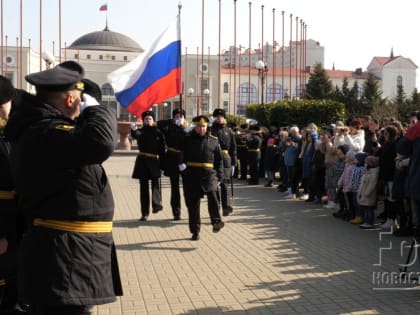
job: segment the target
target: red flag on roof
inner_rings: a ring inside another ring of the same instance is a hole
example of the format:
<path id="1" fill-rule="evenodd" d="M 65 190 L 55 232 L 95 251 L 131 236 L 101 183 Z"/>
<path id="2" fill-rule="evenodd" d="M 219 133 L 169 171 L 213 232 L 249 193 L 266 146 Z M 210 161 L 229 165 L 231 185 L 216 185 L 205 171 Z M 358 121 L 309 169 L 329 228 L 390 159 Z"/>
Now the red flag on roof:
<path id="1" fill-rule="evenodd" d="M 99 10 L 102 11 L 107 11 L 107 4 L 104 4 L 100 6 Z"/>

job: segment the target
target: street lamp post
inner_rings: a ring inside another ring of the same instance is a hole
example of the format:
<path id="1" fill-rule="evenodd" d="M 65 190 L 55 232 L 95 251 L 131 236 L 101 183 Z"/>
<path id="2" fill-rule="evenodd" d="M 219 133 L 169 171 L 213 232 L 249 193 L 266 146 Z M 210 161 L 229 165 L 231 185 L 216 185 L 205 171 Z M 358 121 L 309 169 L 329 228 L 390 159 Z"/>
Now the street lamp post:
<path id="1" fill-rule="evenodd" d="M 266 63 L 262 60 L 258 60 L 255 65 L 255 66 L 258 71 L 258 75 L 261 81 L 261 103 L 263 111 L 265 123 L 266 123 L 266 114 L 264 98 L 264 91 L 265 79 L 268 71 L 268 67 Z"/>
<path id="2" fill-rule="evenodd" d="M 208 89 L 204 89 L 203 91 L 204 97 L 207 101 L 207 111 L 210 112 L 210 107 L 209 100 L 210 90 Z M 204 109 L 202 107 L 202 113 L 204 113 Z M 202 100 L 202 104 L 203 106 L 203 102 Z"/>

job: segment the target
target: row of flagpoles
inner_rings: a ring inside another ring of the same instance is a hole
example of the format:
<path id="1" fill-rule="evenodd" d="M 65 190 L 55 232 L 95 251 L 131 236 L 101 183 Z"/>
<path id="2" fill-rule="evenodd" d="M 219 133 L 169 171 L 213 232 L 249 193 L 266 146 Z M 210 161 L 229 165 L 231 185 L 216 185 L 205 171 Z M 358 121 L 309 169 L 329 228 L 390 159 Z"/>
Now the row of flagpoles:
<path id="1" fill-rule="evenodd" d="M 306 67 L 306 52 L 307 24 L 301 19 L 295 16 L 295 34 L 293 34 L 293 14 L 290 14 L 290 32 L 288 41 L 290 54 L 289 67 L 289 87 L 292 87 L 292 70 L 293 64 L 292 60 L 293 44 L 295 47 L 295 68 L 299 74 L 295 79 L 295 86 L 303 80 Z M 285 11 L 281 11 L 281 48 L 276 52 L 277 43 L 275 34 L 276 28 L 276 9 L 273 7 L 272 25 L 273 23 L 272 36 L 272 44 L 273 48 L 272 82 L 274 87 L 275 85 L 277 67 L 281 69 L 281 78 L 282 82 L 281 87 L 285 86 L 284 81 L 286 76 L 284 63 L 285 43 L 287 43 L 285 32 Z M 220 100 L 221 91 L 221 67 L 222 49 L 221 45 L 222 23 L 221 17 L 222 9 L 222 2 L 219 0 L 218 8 L 219 13 L 218 22 L 219 27 L 218 38 L 218 58 L 219 71 L 217 75 L 217 92 L 218 100 Z M 234 11 L 233 24 L 233 47 L 234 51 L 233 58 L 234 71 L 233 72 L 233 86 L 237 87 L 237 59 L 238 55 L 237 51 L 237 0 L 233 0 Z M 7 50 L 7 35 L 4 34 L 4 13 L 3 0 L 1 0 L 1 9 L 1 71 L 2 75 L 6 72 L 5 57 L 5 50 Z M 248 28 L 248 58 L 249 62 L 248 67 L 248 81 L 250 85 L 251 69 L 255 66 L 251 64 L 252 38 L 252 1 L 248 2 L 249 7 Z M 23 13 L 23 0 L 19 4 L 20 8 L 19 29 L 20 37 L 16 39 L 16 44 L 18 51 L 17 68 L 22 65 Z M 43 8 L 42 0 L 39 0 L 39 41 L 40 71 L 42 68 L 43 57 L 42 22 L 42 14 Z M 264 42 L 264 4 L 261 7 L 261 39 L 259 51 L 261 60 L 265 61 L 269 57 L 264 55 L 264 49 L 266 46 Z M 203 65 L 204 57 L 205 19 L 205 0 L 202 0 L 201 51 L 201 62 Z M 60 63 L 62 60 L 62 35 L 61 0 L 58 0 L 59 31 L 58 52 L 58 57 Z M 276 53 L 282 53 L 282 65 L 276 65 Z M 233 112 L 236 112 L 236 91 L 233 95 Z M 108 11 L 108 6 L 105 4 L 99 7 L 99 11 Z M 22 87 L 22 74 L 21 74 L 17 83 L 18 87 Z M 201 73 L 201 83 L 205 79 L 203 70 Z M 181 94 L 180 101 L 182 105 L 182 90 L 177 93 Z M 180 13 L 181 6 L 179 3 L 178 8 Z"/>

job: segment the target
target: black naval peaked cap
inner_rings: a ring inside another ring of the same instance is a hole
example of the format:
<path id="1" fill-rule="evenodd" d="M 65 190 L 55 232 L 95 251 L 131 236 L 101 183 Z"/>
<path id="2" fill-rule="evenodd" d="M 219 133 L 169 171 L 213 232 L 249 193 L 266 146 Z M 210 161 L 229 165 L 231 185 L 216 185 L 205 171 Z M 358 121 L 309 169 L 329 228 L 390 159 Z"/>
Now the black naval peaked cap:
<path id="1" fill-rule="evenodd" d="M 37 90 L 52 91 L 67 91 L 76 89 L 79 90 L 83 90 L 84 86 L 82 80 L 84 76 L 84 70 L 82 66 L 78 63 L 74 61 L 67 61 L 57 65 L 53 68 L 45 70 L 40 72 L 29 74 L 25 76 L 26 81 L 37 87 Z"/>
<path id="2" fill-rule="evenodd" d="M 213 117 L 222 116 L 226 118 L 226 113 L 224 109 L 220 108 L 216 108 L 213 112 L 213 116 L 212 114 Z"/>
<path id="3" fill-rule="evenodd" d="M 141 116 L 142 116 L 142 120 L 144 120 L 146 116 L 151 116 L 154 120 L 154 115 L 153 111 L 146 111 L 144 112 L 143 112 Z"/>
<path id="4" fill-rule="evenodd" d="M 172 117 L 176 116 L 175 115 L 179 114 L 185 117 L 185 110 L 180 108 L 177 108 L 173 110 L 172 113 Z"/>
<path id="5" fill-rule="evenodd" d="M 102 100 L 102 93 L 100 87 L 93 81 L 89 79 L 85 78 L 80 81 L 84 84 L 83 90 L 83 94 L 84 93 L 88 94 L 93 97 L 99 102 L 103 101 Z"/>
<path id="6" fill-rule="evenodd" d="M 5 77 L 0 75 L 0 106 L 6 103 L 14 98 L 16 94 L 16 91 L 11 82 L 8 78 Z"/>
<path id="7" fill-rule="evenodd" d="M 192 120 L 192 121 L 195 125 L 199 125 L 204 126 L 208 125 L 209 121 L 208 117 L 207 117 L 203 115 L 201 115 L 194 117 Z"/>

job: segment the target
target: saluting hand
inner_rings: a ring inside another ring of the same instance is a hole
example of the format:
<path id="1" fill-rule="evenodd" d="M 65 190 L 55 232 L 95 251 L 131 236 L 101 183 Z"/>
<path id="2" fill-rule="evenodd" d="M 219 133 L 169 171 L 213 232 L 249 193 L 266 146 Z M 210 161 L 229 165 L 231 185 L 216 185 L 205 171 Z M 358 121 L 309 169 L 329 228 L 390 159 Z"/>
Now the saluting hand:
<path id="1" fill-rule="evenodd" d="M 7 251 L 8 246 L 8 242 L 6 238 L 1 238 L 0 241 L 0 255 L 5 254 Z"/>

